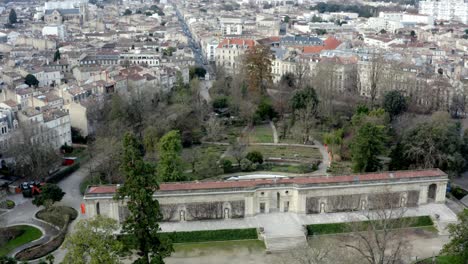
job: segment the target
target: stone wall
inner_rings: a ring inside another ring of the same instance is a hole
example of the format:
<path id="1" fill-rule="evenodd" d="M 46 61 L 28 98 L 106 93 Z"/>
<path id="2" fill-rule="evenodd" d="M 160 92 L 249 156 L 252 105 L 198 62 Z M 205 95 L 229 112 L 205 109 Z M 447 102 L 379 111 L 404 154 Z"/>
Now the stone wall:
<path id="1" fill-rule="evenodd" d="M 407 197 L 407 207 L 417 207 L 419 203 L 419 199 L 420 193 L 419 191 L 409 191 Z"/>
<path id="2" fill-rule="evenodd" d="M 315 214 L 319 213 L 319 198 L 317 197 L 307 197 L 306 200 L 306 214 Z"/>
<path id="3" fill-rule="evenodd" d="M 220 219 L 225 218 L 225 210 L 226 208 L 228 213 L 227 218 L 243 218 L 245 213 L 245 204 L 244 200 L 237 200 L 239 201 L 221 202 L 223 201 L 205 202 L 186 203 L 176 204 L 160 204 L 161 211 L 163 215 L 163 221 L 179 221 L 183 218 L 182 220 L 190 221 L 195 220 Z"/>
<path id="4" fill-rule="evenodd" d="M 327 201 L 326 212 L 339 212 L 350 211 L 354 211 L 359 209 L 360 199 L 361 199 L 361 195 L 342 195 L 338 196 L 331 196 L 327 197 Z"/>

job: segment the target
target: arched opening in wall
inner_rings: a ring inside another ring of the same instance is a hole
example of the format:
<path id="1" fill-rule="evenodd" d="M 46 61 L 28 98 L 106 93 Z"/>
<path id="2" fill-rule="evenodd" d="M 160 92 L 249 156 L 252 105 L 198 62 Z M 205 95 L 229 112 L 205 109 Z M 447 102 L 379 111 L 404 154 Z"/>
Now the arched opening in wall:
<path id="1" fill-rule="evenodd" d="M 281 193 L 277 192 L 277 209 L 281 208 L 280 207 L 280 194 Z"/>
<path id="2" fill-rule="evenodd" d="M 184 210 L 180 210 L 179 214 L 180 220 L 181 221 L 185 221 L 185 211 Z"/>
<path id="3" fill-rule="evenodd" d="M 99 215 L 100 215 L 100 204 L 98 201 L 96 204 L 96 214 Z"/>
<path id="4" fill-rule="evenodd" d="M 435 184 L 431 184 L 428 188 L 428 196 L 429 202 L 430 202 L 434 201 L 436 197 L 437 185 Z"/>

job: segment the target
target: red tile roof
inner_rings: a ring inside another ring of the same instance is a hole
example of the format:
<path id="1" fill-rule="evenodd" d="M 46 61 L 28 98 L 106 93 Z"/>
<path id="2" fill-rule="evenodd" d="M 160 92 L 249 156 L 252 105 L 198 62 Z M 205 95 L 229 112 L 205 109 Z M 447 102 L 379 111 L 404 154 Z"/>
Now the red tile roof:
<path id="1" fill-rule="evenodd" d="M 319 53 L 323 50 L 333 50 L 337 48 L 342 42 L 338 40 L 334 37 L 330 36 L 323 42 L 325 44 L 322 46 L 305 46 L 303 49 L 303 53 Z"/>
<path id="2" fill-rule="evenodd" d="M 349 175 L 335 176 L 310 176 L 270 179 L 241 180 L 233 181 L 218 181 L 196 182 L 164 183 L 160 184 L 160 191 L 171 191 L 194 190 L 217 189 L 246 188 L 251 188 L 259 186 L 285 184 L 294 184 L 299 185 L 345 183 L 386 180 L 399 179 L 408 179 L 422 177 L 443 177 L 447 176 L 444 172 L 438 169 L 430 169 L 426 170 L 416 170 L 389 172 L 377 172 L 373 173 Z M 110 194 L 115 193 L 117 186 L 90 186 L 86 193 L 91 195 L 96 194 Z"/>
<path id="3" fill-rule="evenodd" d="M 231 39 L 225 39 L 221 42 L 218 44 L 218 48 L 222 48 L 225 45 L 247 45 L 249 48 L 254 46 L 255 45 L 255 41 L 251 39 L 244 39 L 235 38 Z"/>

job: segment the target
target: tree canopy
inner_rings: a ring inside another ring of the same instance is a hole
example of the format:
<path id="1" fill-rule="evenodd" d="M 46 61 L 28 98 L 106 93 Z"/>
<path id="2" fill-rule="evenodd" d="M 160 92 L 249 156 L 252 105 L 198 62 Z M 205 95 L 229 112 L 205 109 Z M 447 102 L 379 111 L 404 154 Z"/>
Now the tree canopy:
<path id="1" fill-rule="evenodd" d="M 406 99 L 400 91 L 393 90 L 393 91 L 388 92 L 384 95 L 383 102 L 383 107 L 387 113 L 389 113 L 390 117 L 392 118 L 406 111 L 407 107 L 407 103 Z"/>
<path id="2" fill-rule="evenodd" d="M 41 193 L 33 199 L 32 203 L 37 206 L 39 206 L 43 205 L 47 208 L 48 208 L 53 205 L 53 203 L 57 202 L 62 200 L 62 199 L 65 194 L 60 187 L 55 184 L 48 183 L 41 187 Z"/>
<path id="3" fill-rule="evenodd" d="M 68 250 L 63 261 L 64 264 L 116 264 L 121 263 L 118 253 L 122 250 L 123 245 L 117 238 L 116 240 L 114 233 L 118 231 L 119 225 L 116 220 L 98 215 L 97 217 L 91 219 L 81 220 L 77 223 L 72 234 L 67 237 L 64 243 L 64 247 Z"/>
<path id="4" fill-rule="evenodd" d="M 441 252 L 441 253 L 446 254 L 458 256 L 462 259 L 468 260 L 468 209 L 466 209 L 458 214 L 458 218 L 459 222 L 456 224 L 451 224 L 447 227 L 450 234 L 451 239 L 449 243 L 445 244 Z"/>
<path id="5" fill-rule="evenodd" d="M 35 76 L 31 74 L 28 74 L 25 78 L 25 85 L 26 83 L 29 87 L 34 86 L 38 86 L 39 82 Z"/>
<path id="6" fill-rule="evenodd" d="M 273 55 L 269 47 L 261 45 L 256 45 L 249 49 L 248 49 L 245 55 L 245 64 L 248 83 L 249 90 L 252 94 L 250 95 L 266 95 L 267 86 L 272 84 L 272 74 L 271 72 Z"/>
<path id="7" fill-rule="evenodd" d="M 382 166 L 379 156 L 383 155 L 385 152 L 385 144 L 387 139 L 386 132 L 386 128 L 380 125 L 376 125 L 372 123 L 366 123 L 360 127 L 351 145 L 351 153 L 353 164 L 353 172 L 371 172 L 380 170 Z"/>
<path id="8" fill-rule="evenodd" d="M 179 132 L 174 130 L 167 133 L 160 139 L 159 146 L 159 152 L 160 158 L 158 166 L 158 174 L 159 178 L 163 181 L 168 181 L 172 182 L 181 181 L 185 180 L 182 169 L 182 164 L 181 155 L 182 147 L 181 138 Z"/>
<path id="9" fill-rule="evenodd" d="M 14 24 L 17 23 L 17 15 L 15 9 L 11 9 L 9 15 L 9 22 L 10 24 Z"/>

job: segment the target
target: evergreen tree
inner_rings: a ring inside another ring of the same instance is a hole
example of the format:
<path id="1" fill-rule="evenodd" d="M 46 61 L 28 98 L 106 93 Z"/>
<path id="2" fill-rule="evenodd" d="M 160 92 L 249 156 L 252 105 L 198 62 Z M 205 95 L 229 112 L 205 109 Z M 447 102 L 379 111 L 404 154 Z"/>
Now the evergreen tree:
<path id="1" fill-rule="evenodd" d="M 17 15 L 15 10 L 13 9 L 11 9 L 9 15 L 9 22 L 10 24 L 14 24 L 17 23 Z"/>
<path id="2" fill-rule="evenodd" d="M 120 169 L 125 178 L 125 183 L 119 188 L 115 198 L 119 200 L 126 200 L 130 214 L 123 224 L 123 233 L 131 235 L 135 239 L 140 258 L 133 263 L 141 264 L 160 264 L 164 263 L 164 258 L 169 256 L 173 252 L 172 243 L 168 238 L 161 237 L 159 223 L 163 218 L 158 201 L 153 198 L 153 194 L 159 187 L 156 174 L 156 169 L 154 165 L 143 160 L 143 153 L 141 145 L 133 134 L 129 133 L 124 135 L 123 144 L 123 151 L 121 161 Z"/>
<path id="3" fill-rule="evenodd" d="M 54 54 L 54 62 L 55 62 L 61 59 L 61 55 L 59 50 L 58 48 Z"/>
<path id="4" fill-rule="evenodd" d="M 31 74 L 28 74 L 25 78 L 25 85 L 26 83 L 29 87 L 34 86 L 38 86 L 39 82 L 35 76 Z"/>
<path id="5" fill-rule="evenodd" d="M 385 126 L 372 124 L 373 123 L 366 123 L 360 127 L 351 145 L 351 153 L 353 165 L 353 172 L 371 172 L 376 171 L 382 168 L 381 162 L 379 158 L 380 155 L 384 154 L 385 150 L 385 143 L 387 139 Z"/>
<path id="6" fill-rule="evenodd" d="M 182 169 L 182 161 L 181 156 L 182 146 L 181 139 L 180 135 L 178 131 L 173 130 L 164 135 L 160 140 L 159 145 L 159 149 L 160 159 L 158 167 L 158 175 L 160 179 L 166 182 L 171 181 L 169 182 L 181 181 L 185 180 Z"/>

